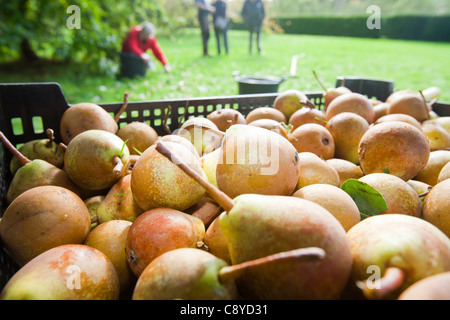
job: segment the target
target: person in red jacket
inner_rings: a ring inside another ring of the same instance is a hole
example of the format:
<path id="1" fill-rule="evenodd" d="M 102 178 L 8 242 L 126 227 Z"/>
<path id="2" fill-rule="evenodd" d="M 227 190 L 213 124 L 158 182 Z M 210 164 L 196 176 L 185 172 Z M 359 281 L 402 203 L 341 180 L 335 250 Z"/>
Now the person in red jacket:
<path id="1" fill-rule="evenodd" d="M 151 62 L 151 57 L 147 53 L 148 50 L 151 50 L 156 59 L 158 59 L 164 67 L 166 72 L 170 72 L 171 68 L 166 57 L 159 44 L 156 37 L 156 29 L 153 24 L 149 22 L 145 22 L 140 25 L 132 27 L 125 38 L 122 44 L 122 52 L 135 54 L 141 58 L 145 63 L 150 64 Z"/>

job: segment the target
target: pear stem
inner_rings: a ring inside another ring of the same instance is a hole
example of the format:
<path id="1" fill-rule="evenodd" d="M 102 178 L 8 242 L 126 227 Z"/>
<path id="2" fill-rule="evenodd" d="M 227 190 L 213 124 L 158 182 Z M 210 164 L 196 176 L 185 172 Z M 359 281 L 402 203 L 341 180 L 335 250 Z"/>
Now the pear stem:
<path id="1" fill-rule="evenodd" d="M 384 275 L 380 280 L 379 286 L 373 288 L 368 286 L 367 282 L 359 282 L 358 285 L 362 290 L 364 295 L 367 299 L 382 299 L 394 291 L 400 288 L 404 283 L 406 277 L 405 272 L 401 269 L 397 267 L 388 267 L 385 271 Z"/>
<path id="2" fill-rule="evenodd" d="M 167 134 L 172 134 L 172 132 L 168 126 L 167 124 L 168 118 L 171 112 L 171 107 L 169 104 L 166 109 L 166 112 L 164 117 L 163 124 L 164 130 L 165 130 Z"/>
<path id="3" fill-rule="evenodd" d="M 0 138 L 1 142 L 13 155 L 19 162 L 22 166 L 31 162 L 31 160 L 26 157 L 14 146 L 12 144 L 0 130 Z"/>
<path id="4" fill-rule="evenodd" d="M 160 141 L 158 141 L 156 146 L 156 150 L 166 157 L 180 168 L 187 174 L 202 186 L 206 191 L 224 210 L 224 211 L 228 212 L 234 207 L 234 203 L 232 199 L 208 181 L 206 180 L 196 172 L 184 163 L 174 154 Z"/>
<path id="5" fill-rule="evenodd" d="M 426 99 L 422 91 L 423 90 L 419 90 L 419 92 L 422 98 L 424 107 L 425 107 L 425 110 L 427 114 L 427 119 L 429 119 L 429 110 Z"/>
<path id="6" fill-rule="evenodd" d="M 123 168 L 123 164 L 120 157 L 119 156 L 115 156 L 113 159 L 113 162 L 115 166 L 113 169 L 113 174 L 117 176 L 119 176 L 121 173 Z"/>
<path id="7" fill-rule="evenodd" d="M 61 141 L 59 145 L 64 151 L 67 150 L 67 145 L 66 145 L 63 143 Z"/>
<path id="8" fill-rule="evenodd" d="M 222 268 L 219 272 L 219 278 L 222 283 L 229 281 L 232 281 L 241 276 L 248 270 L 259 266 L 282 261 L 285 260 L 313 261 L 316 261 L 324 258 L 326 254 L 322 248 L 314 247 L 310 247 L 308 248 L 301 248 L 274 254 L 268 256 L 234 265 L 226 266 Z"/>
<path id="9" fill-rule="evenodd" d="M 124 93 L 124 97 L 123 101 L 124 101 L 122 106 L 118 113 L 115 115 L 114 120 L 115 120 L 117 124 L 122 114 L 126 109 L 128 105 L 128 98 L 129 94 L 128 93 Z"/>
<path id="10" fill-rule="evenodd" d="M 315 71 L 314 69 L 313 72 L 313 73 L 316 79 L 323 90 L 325 94 L 327 91 L 327 89 L 326 88 L 320 80 L 316 72 Z"/>
<path id="11" fill-rule="evenodd" d="M 46 145 L 46 147 L 51 148 L 53 143 L 55 139 L 54 138 L 54 132 L 51 128 L 47 128 L 49 129 L 46 129 L 46 134 L 49 140 Z"/>

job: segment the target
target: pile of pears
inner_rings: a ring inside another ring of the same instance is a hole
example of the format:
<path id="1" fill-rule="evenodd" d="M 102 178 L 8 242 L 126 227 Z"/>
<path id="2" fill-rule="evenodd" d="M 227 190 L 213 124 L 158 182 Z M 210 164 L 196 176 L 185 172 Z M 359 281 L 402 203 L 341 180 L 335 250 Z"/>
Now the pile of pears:
<path id="1" fill-rule="evenodd" d="M 108 113 L 98 105 L 86 102 L 72 105 L 62 117 L 59 128 L 47 128 L 48 137 L 15 146 L 1 133 L 1 142 L 12 155 L 10 170 L 12 178 L 6 197 L 7 206 L 0 221 L 0 238 L 3 248 L 17 265 L 17 271 L 0 291 L 1 300 L 341 300 L 379 300 L 450 299 L 450 117 L 438 116 L 433 110 L 434 97 L 428 91 L 396 91 L 384 101 L 375 100 L 343 87 L 324 89 L 322 107 L 317 107 L 302 91 L 291 89 L 278 94 L 272 105 L 254 109 L 246 115 L 232 108 L 216 110 L 204 117 L 192 117 L 179 124 L 177 130 L 160 136 L 148 123 L 138 121 L 119 125 L 120 114 L 126 110 L 128 94 L 124 98 L 124 105 L 116 115 Z M 52 130 L 59 130 L 62 141 L 55 141 Z"/>

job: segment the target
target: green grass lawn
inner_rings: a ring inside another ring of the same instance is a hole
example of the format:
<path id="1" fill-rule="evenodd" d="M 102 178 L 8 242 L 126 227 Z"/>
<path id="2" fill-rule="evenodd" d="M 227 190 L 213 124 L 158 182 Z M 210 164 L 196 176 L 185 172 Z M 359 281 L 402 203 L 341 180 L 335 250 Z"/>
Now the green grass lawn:
<path id="1" fill-rule="evenodd" d="M 280 85 L 280 90 L 295 89 L 307 92 L 322 90 L 312 74 L 314 69 L 327 87 L 334 86 L 337 76 L 360 76 L 372 78 L 393 80 L 395 90 L 408 89 L 416 91 L 434 86 L 441 88 L 441 101 L 450 101 L 450 68 L 448 68 L 450 53 L 450 44 L 382 39 L 371 39 L 319 36 L 276 34 L 264 34 L 263 39 L 264 55 L 248 54 L 248 33 L 244 31 L 231 30 L 229 34 L 230 54 L 218 56 L 213 32 L 209 43 L 212 56 L 206 58 L 201 55 L 201 42 L 199 30 L 191 29 L 178 32 L 171 38 L 158 39 L 172 66 L 172 73 L 166 75 L 161 65 L 157 63 L 156 70 L 148 72 L 145 78 L 120 81 L 102 76 L 89 75 L 81 66 L 50 66 L 42 67 L 38 70 L 23 70 L 16 72 L 0 71 L 0 82 L 37 82 L 50 81 L 59 82 L 69 103 L 88 102 L 104 103 L 122 101 L 124 92 L 129 92 L 130 101 L 229 95 L 238 94 L 238 86 L 233 76 L 234 71 L 249 75 L 260 75 L 283 76 L 289 73 L 292 55 L 303 54 L 298 64 L 297 78 L 289 78 Z"/>

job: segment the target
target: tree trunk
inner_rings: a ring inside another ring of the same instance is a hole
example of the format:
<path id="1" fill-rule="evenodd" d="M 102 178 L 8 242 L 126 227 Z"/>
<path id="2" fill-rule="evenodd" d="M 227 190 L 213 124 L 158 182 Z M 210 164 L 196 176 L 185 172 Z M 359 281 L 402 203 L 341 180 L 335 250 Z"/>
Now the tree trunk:
<path id="1" fill-rule="evenodd" d="M 39 58 L 38 56 L 31 47 L 29 40 L 27 38 L 23 38 L 20 45 L 21 53 L 21 57 L 24 61 L 29 62 L 33 62 L 39 60 Z"/>

